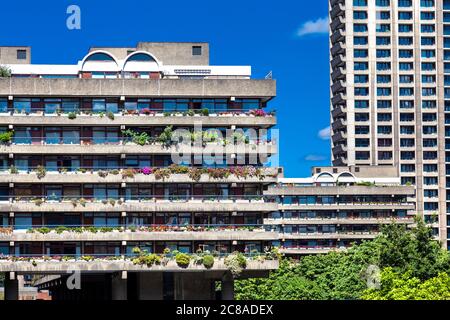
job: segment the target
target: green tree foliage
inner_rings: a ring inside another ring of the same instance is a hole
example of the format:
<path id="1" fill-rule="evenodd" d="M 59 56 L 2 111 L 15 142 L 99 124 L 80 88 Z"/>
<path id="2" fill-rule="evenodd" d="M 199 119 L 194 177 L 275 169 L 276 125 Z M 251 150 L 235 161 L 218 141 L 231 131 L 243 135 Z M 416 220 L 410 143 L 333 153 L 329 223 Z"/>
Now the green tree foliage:
<path id="1" fill-rule="evenodd" d="M 385 268 L 381 275 L 381 285 L 380 290 L 372 289 L 368 289 L 364 291 L 361 298 L 365 300 L 450 300 L 450 278 L 447 273 L 439 273 L 438 276 L 422 281 L 418 278 L 412 276 L 410 272 L 402 274 L 395 273 L 392 268 Z"/>
<path id="2" fill-rule="evenodd" d="M 373 293 L 368 291 L 366 273 L 368 267 L 374 265 L 383 270 L 382 275 L 387 276 L 384 270 L 390 270 L 396 275 L 406 275 L 410 278 L 427 284 L 424 290 L 434 284 L 437 285 L 444 280 L 442 273 L 450 274 L 450 260 L 448 252 L 442 249 L 440 244 L 433 239 L 431 228 L 428 227 L 418 218 L 415 227 L 411 229 L 395 223 L 382 227 L 382 234 L 373 241 L 367 241 L 353 247 L 345 252 L 332 252 L 328 254 L 306 256 L 297 261 L 282 259 L 279 270 L 271 273 L 269 278 L 244 280 L 236 281 L 235 290 L 237 299 L 246 300 L 320 300 L 335 299 L 340 300 L 359 299 Z"/>

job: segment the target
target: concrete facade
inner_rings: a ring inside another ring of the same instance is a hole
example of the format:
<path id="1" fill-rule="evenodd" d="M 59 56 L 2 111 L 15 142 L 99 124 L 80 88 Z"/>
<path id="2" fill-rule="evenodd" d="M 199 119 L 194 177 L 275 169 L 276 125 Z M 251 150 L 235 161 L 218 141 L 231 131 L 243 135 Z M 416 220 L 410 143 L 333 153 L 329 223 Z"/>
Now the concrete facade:
<path id="1" fill-rule="evenodd" d="M 333 164 L 337 166 L 395 166 L 403 184 L 411 184 L 417 186 L 416 199 L 417 210 L 432 227 L 435 235 L 446 247 L 448 235 L 448 196 L 446 125 L 447 98 L 445 75 L 448 71 L 445 67 L 448 54 L 444 30 L 449 8 L 443 1 L 419 1 L 402 2 L 394 0 L 381 2 L 373 0 L 355 2 L 351 0 L 329 0 L 330 37 L 330 76 L 332 147 Z"/>

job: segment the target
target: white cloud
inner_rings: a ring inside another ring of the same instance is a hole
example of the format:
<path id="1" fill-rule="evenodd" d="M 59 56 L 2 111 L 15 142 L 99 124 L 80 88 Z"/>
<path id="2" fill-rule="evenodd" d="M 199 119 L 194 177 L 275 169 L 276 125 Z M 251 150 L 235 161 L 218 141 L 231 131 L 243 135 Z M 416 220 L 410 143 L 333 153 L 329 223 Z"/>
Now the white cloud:
<path id="1" fill-rule="evenodd" d="M 323 161 L 327 159 L 328 158 L 322 155 L 320 155 L 310 154 L 305 157 L 305 161 L 309 161 L 314 162 Z"/>
<path id="2" fill-rule="evenodd" d="M 303 24 L 298 30 L 297 32 L 297 36 L 300 37 L 311 34 L 321 34 L 328 33 L 329 31 L 329 21 L 327 17 L 323 18 L 320 18 L 314 21 L 315 20 L 308 21 Z"/>
<path id="3" fill-rule="evenodd" d="M 327 127 L 323 129 L 318 132 L 318 137 L 323 140 L 330 140 L 331 130 L 330 126 Z"/>

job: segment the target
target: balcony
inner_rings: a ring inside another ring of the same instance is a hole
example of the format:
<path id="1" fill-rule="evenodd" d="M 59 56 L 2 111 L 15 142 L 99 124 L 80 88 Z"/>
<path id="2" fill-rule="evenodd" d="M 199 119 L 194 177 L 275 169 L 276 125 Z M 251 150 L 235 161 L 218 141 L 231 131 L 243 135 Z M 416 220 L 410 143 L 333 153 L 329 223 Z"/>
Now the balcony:
<path id="1" fill-rule="evenodd" d="M 262 196 L 230 196 L 226 197 L 214 196 L 160 196 L 157 195 L 145 197 L 133 197 L 129 200 L 124 198 L 110 198 L 100 199 L 76 196 L 67 197 L 39 196 L 30 197 L 18 196 L 12 196 L 6 201 L 0 201 L 0 211 L 7 212 L 181 212 L 260 212 L 258 211 L 267 212 L 278 210 L 278 204 Z"/>
<path id="2" fill-rule="evenodd" d="M 332 162 L 333 166 L 346 166 L 347 164 L 347 159 L 343 157 L 339 157 L 335 158 Z"/>
<path id="3" fill-rule="evenodd" d="M 386 224 L 390 224 L 394 223 L 399 224 L 414 224 L 414 217 L 395 218 L 397 217 L 373 218 L 355 217 L 351 218 L 331 217 L 329 218 L 272 218 L 264 219 L 264 224 L 269 226 L 278 225 L 328 225 L 332 224 L 341 225 L 372 225 L 376 226 Z"/>
<path id="4" fill-rule="evenodd" d="M 346 83 L 344 81 L 340 80 L 339 80 L 337 81 L 336 81 L 332 84 L 331 89 L 333 94 L 342 93 L 344 93 L 346 89 Z"/>
<path id="5" fill-rule="evenodd" d="M 336 44 L 337 43 L 345 40 L 346 33 L 345 32 L 343 29 L 336 29 L 332 34 L 330 38 L 332 44 Z"/>
<path id="6" fill-rule="evenodd" d="M 332 136 L 332 140 L 334 143 L 339 142 L 345 141 L 347 138 L 347 134 L 345 132 L 341 131 L 338 132 Z"/>
<path id="7" fill-rule="evenodd" d="M 351 202 L 347 203 L 320 204 L 302 204 L 280 205 L 280 209 L 287 210 L 346 210 L 415 210 L 415 206 L 413 203 L 391 202 L 366 202 L 368 203 L 360 202 Z"/>
<path id="8" fill-rule="evenodd" d="M 346 120 L 342 119 L 338 119 L 335 121 L 333 121 L 332 126 L 333 131 L 337 131 L 346 127 L 347 125 L 347 124 Z"/>
<path id="9" fill-rule="evenodd" d="M 353 185 L 351 186 L 321 186 L 320 188 L 313 186 L 291 187 L 276 186 L 270 187 L 264 194 L 272 196 L 277 195 L 293 196 L 298 195 L 335 195 L 344 196 L 342 195 L 351 196 L 359 195 L 361 196 L 372 195 L 392 197 L 392 195 L 401 196 L 411 196 L 415 195 L 415 186 L 391 185 L 370 186 L 368 185 Z M 362 203 L 356 203 L 354 205 L 358 206 Z M 377 204 L 374 200 L 373 205 Z M 383 205 L 383 203 L 377 203 L 379 204 Z"/>
<path id="10" fill-rule="evenodd" d="M 0 183 L 42 183 L 63 184 L 68 182 L 73 183 L 146 183 L 157 183 L 162 181 L 160 174 L 164 172 L 164 177 L 163 181 L 166 183 L 190 183 L 194 182 L 203 183 L 240 183 L 244 182 L 251 183 L 275 183 L 277 179 L 279 168 L 261 168 L 246 166 L 248 167 L 226 168 L 195 168 L 180 166 L 171 166 L 164 168 L 144 168 L 140 169 L 132 168 L 112 168 L 99 170 L 95 168 L 78 168 L 74 171 L 67 171 L 67 169 L 62 169 L 58 171 L 47 171 L 44 167 L 30 168 L 25 171 L 18 170 L 13 173 L 9 170 L 0 171 Z M 187 172 L 182 174 L 176 172 Z"/>
<path id="11" fill-rule="evenodd" d="M 363 239 L 370 240 L 375 238 L 380 234 L 377 232 L 347 232 L 341 231 L 343 232 L 331 233 L 312 233 L 308 234 L 296 233 L 291 233 L 279 234 L 283 239 L 294 240 L 302 240 L 329 239 L 336 240 L 347 239 L 356 240 Z"/>
<path id="12" fill-rule="evenodd" d="M 331 30 L 343 29 L 341 28 L 345 27 L 345 18 L 341 17 L 343 16 L 338 16 L 334 19 L 333 19 L 330 25 Z"/>
<path id="13" fill-rule="evenodd" d="M 345 0 L 330 0 L 330 4 L 333 8 L 336 4 L 345 4 Z"/>
<path id="14" fill-rule="evenodd" d="M 332 153 L 335 154 L 339 154 L 346 153 L 348 149 L 346 148 L 348 147 L 342 144 L 339 144 L 332 148 Z"/>
<path id="15" fill-rule="evenodd" d="M 201 122 L 204 127 L 218 127 L 234 125 L 245 127 L 258 127 L 269 128 L 276 125 L 277 120 L 273 113 L 265 113 L 265 116 L 254 116 L 249 112 L 228 111 L 220 113 L 212 113 L 207 116 L 203 116 L 199 114 L 193 115 L 187 115 L 183 113 L 175 113 L 172 115 L 166 115 L 162 112 L 147 115 L 139 114 L 133 115 L 122 113 L 109 115 L 109 117 L 102 114 L 95 114 L 89 115 L 82 113 L 71 119 L 66 115 L 63 114 L 59 116 L 40 113 L 31 114 L 13 113 L 0 113 L 0 125 L 57 126 L 121 126 L 137 126 L 145 124 L 145 126 L 159 126 L 163 125 L 182 126 L 194 126 L 195 123 Z"/>
<path id="16" fill-rule="evenodd" d="M 330 16 L 333 20 L 336 16 L 344 16 L 345 14 L 345 5 L 341 3 L 337 3 L 332 5 L 332 9 L 330 12 Z"/>
<path id="17" fill-rule="evenodd" d="M 269 227 L 254 225 L 183 225 L 179 226 L 169 225 L 152 225 L 148 226 L 101 227 L 77 226 L 62 226 L 55 228 L 43 226 L 25 230 L 11 230 L 11 232 L 0 232 L 0 241 L 11 241 L 16 242 L 23 241 L 34 242 L 89 241 L 128 241 L 132 242 L 139 241 L 269 241 L 278 239 L 278 232 L 270 231 Z"/>
<path id="18" fill-rule="evenodd" d="M 216 258 L 212 267 L 208 268 L 200 264 L 195 264 L 192 260 L 188 266 L 179 266 L 173 258 L 167 258 L 159 255 L 159 260 L 151 265 L 144 265 L 134 262 L 133 257 L 113 256 L 96 257 L 90 256 L 75 258 L 68 257 L 63 260 L 61 256 L 46 256 L 42 257 L 34 256 L 24 256 L 20 257 L 6 256 L 0 258 L 0 272 L 16 272 L 30 274 L 41 274 L 45 273 L 54 274 L 66 274 L 69 270 L 73 271 L 74 269 L 86 272 L 100 272 L 102 273 L 128 271 L 137 272 L 193 272 L 197 271 L 206 272 L 222 272 L 230 270 L 225 263 L 225 256 Z M 243 277 L 247 272 L 256 271 L 266 271 L 278 269 L 279 261 L 270 258 L 259 260 L 256 256 L 247 258 L 246 266 L 242 273 Z"/>
<path id="19" fill-rule="evenodd" d="M 340 67 L 333 71 L 331 75 L 333 82 L 341 79 L 345 79 L 346 75 L 346 72 L 344 68 Z"/>
<path id="20" fill-rule="evenodd" d="M 8 78 L 6 79 L 0 79 L 0 95 L 5 96 L 50 96 L 73 97 L 77 96 L 92 97 L 110 97 L 114 96 L 137 97 L 176 97 L 181 96 L 186 97 L 190 96 L 195 97 L 243 97 L 247 98 L 252 97 L 259 98 L 263 97 L 269 99 L 276 96 L 276 80 L 230 79 L 162 79 L 158 80 L 138 79 L 56 79 L 30 78 Z"/>
<path id="21" fill-rule="evenodd" d="M 93 155 L 116 154 L 132 154 L 139 155 L 158 154 L 162 155 L 181 154 L 203 154 L 208 152 L 218 154 L 218 153 L 227 154 L 237 154 L 270 155 L 278 153 L 278 148 L 273 142 L 269 142 L 262 144 L 246 144 L 228 145 L 224 146 L 217 143 L 208 143 L 203 147 L 199 147 L 186 144 L 180 145 L 175 145 L 168 147 L 160 143 L 148 144 L 143 146 L 132 143 L 128 144 L 119 141 L 117 144 L 42 144 L 18 144 L 4 145 L 0 146 L 0 153 L 19 154 L 53 155 L 70 154 L 88 154 Z"/>
<path id="22" fill-rule="evenodd" d="M 334 69 L 338 67 L 345 67 L 346 63 L 346 57 L 342 55 L 338 55 L 332 59 L 331 62 L 332 69 Z"/>
<path id="23" fill-rule="evenodd" d="M 343 247 L 336 247 L 316 246 L 298 246 L 294 247 L 281 247 L 279 250 L 280 253 L 287 255 L 302 255 L 319 254 L 323 254 L 328 253 L 334 251 L 339 252 L 347 250 L 347 248 Z"/>
<path id="24" fill-rule="evenodd" d="M 333 105 L 340 105 L 345 103 L 346 101 L 346 95 L 343 93 L 341 92 L 336 94 L 332 97 L 331 101 Z"/>
<path id="25" fill-rule="evenodd" d="M 333 57 L 339 54 L 345 54 L 346 48 L 346 47 L 345 43 L 341 42 L 337 42 L 339 43 L 334 44 L 331 49 L 331 53 Z"/>

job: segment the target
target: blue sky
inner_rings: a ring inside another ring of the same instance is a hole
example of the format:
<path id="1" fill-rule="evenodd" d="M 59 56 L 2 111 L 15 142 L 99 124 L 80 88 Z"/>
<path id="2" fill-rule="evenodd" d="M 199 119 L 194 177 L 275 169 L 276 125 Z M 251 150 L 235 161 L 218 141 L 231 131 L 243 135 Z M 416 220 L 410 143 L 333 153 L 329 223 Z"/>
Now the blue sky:
<path id="1" fill-rule="evenodd" d="M 271 108 L 277 110 L 280 133 L 280 164 L 285 167 L 286 177 L 308 176 L 312 165 L 328 165 L 330 161 L 330 140 L 319 137 L 324 135 L 329 124 L 329 88 L 328 37 L 326 33 L 326 23 L 323 19 L 327 14 L 327 1 L 279 0 L 237 0 L 145 1 L 129 0 L 125 1 L 89 0 L 43 0 L 37 1 L 23 0 L 2 2 L 2 26 L 0 30 L 0 45 L 31 45 L 33 63 L 75 63 L 84 56 L 90 46 L 133 46 L 139 41 L 206 41 L 211 43 L 211 63 L 218 65 L 253 65 L 253 77 L 260 78 L 272 70 L 278 84 L 278 96 L 271 104 Z M 74 4 L 81 8 L 81 30 L 70 30 L 66 29 L 67 7 Z"/>

